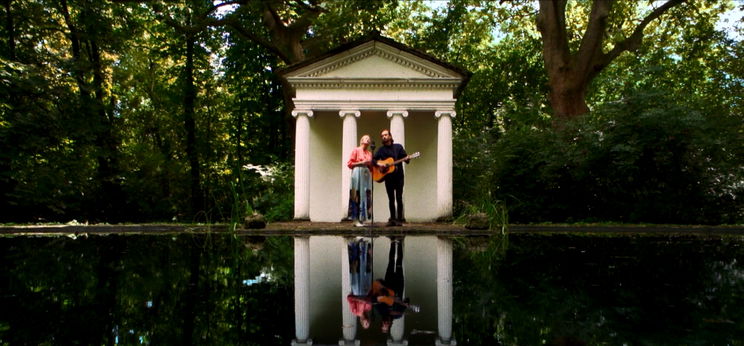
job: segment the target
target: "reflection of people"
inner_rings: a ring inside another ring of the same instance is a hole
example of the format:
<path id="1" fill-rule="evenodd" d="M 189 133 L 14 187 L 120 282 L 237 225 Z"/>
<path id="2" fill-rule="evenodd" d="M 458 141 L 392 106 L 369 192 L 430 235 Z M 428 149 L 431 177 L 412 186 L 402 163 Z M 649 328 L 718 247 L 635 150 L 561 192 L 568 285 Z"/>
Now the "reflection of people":
<path id="1" fill-rule="evenodd" d="M 362 327 L 366 329 L 370 326 L 373 299 L 369 294 L 372 284 L 372 264 L 373 243 L 363 238 L 359 238 L 348 243 L 349 267 L 352 292 L 346 296 L 352 313 L 359 317 Z"/>
<path id="2" fill-rule="evenodd" d="M 381 315 L 382 323 L 382 332 L 386 334 L 389 330 L 393 320 L 402 317 L 406 310 L 410 307 L 414 312 L 418 312 L 418 307 L 409 304 L 409 299 L 402 297 L 404 289 L 403 258 L 403 240 L 392 236 L 387 267 L 384 280 L 382 279 L 375 280 L 372 284 L 370 295 L 374 297 L 375 304 L 373 308 Z"/>
<path id="3" fill-rule="evenodd" d="M 401 161 L 395 165 L 395 170 L 384 177 L 386 191 L 388 196 L 390 216 L 387 226 L 401 226 L 404 221 L 405 223 L 403 202 L 402 198 L 404 182 L 404 174 Z M 399 160 L 405 158 L 407 154 L 403 146 L 397 143 L 393 143 L 393 139 L 388 129 L 381 131 L 381 138 L 384 145 L 378 149 L 374 156 L 375 162 L 388 159 Z M 404 161 L 408 164 L 408 159 Z"/>
<path id="4" fill-rule="evenodd" d="M 350 190 L 349 203 L 349 217 L 354 221 L 356 226 L 360 227 L 364 225 L 361 223 L 371 218 L 371 192 L 370 188 L 372 183 L 370 170 L 372 163 L 372 154 L 368 149 L 371 140 L 369 135 L 363 135 L 360 140 L 360 145 L 352 150 L 350 157 L 347 163 L 348 168 L 352 169 Z"/>
<path id="5" fill-rule="evenodd" d="M 352 294 L 348 294 L 347 298 L 351 311 L 354 315 L 359 317 L 360 323 L 364 329 L 368 329 L 370 325 L 371 321 L 372 301 L 371 297 L 367 296 L 356 296 Z"/>
<path id="6" fill-rule="evenodd" d="M 363 238 L 359 238 L 348 243 L 349 265 L 349 270 L 351 274 L 351 282 L 352 294 L 358 296 L 363 296 L 368 294 L 372 284 L 372 260 L 373 244 L 369 241 Z"/>

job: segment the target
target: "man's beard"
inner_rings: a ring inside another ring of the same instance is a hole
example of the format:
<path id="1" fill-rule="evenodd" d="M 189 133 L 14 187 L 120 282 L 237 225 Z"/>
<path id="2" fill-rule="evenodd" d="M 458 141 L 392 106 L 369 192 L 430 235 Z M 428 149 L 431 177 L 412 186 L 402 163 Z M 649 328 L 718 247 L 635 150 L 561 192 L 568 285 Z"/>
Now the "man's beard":
<path id="1" fill-rule="evenodd" d="M 393 142 L 392 138 L 385 140 L 383 140 L 383 145 L 386 145 L 387 146 L 392 144 Z"/>

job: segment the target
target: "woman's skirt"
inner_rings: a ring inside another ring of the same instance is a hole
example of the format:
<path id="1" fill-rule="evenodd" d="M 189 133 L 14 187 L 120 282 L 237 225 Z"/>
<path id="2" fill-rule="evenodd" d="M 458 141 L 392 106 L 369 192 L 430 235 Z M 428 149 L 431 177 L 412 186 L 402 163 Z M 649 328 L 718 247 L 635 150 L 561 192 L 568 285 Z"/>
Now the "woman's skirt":
<path id="1" fill-rule="evenodd" d="M 364 221 L 371 218 L 372 207 L 371 202 L 371 183 L 372 185 L 371 173 L 367 167 L 361 166 L 363 167 L 356 167 L 352 170 L 351 179 L 349 203 L 349 209 L 348 213 L 350 218 L 355 220 Z"/>

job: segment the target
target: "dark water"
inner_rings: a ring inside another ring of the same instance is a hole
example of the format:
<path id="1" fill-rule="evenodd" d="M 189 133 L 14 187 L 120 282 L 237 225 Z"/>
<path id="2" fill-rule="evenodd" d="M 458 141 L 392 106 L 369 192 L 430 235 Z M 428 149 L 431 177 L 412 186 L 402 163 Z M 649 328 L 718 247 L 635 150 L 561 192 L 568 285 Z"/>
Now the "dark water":
<path id="1" fill-rule="evenodd" d="M 288 237 L 246 238 L 218 235 L 183 235 L 175 236 L 97 236 L 77 238 L 0 237 L 0 344 L 214 344 L 289 345 L 295 336 L 293 239 Z M 453 252 L 452 334 L 459 345 L 497 344 L 512 345 L 564 344 L 719 345 L 744 345 L 744 237 L 533 235 L 511 235 L 507 238 L 452 238 Z M 436 260 L 429 260 L 434 237 L 405 237 L 406 294 L 421 307 L 421 312 L 406 315 L 404 335 L 409 344 L 433 344 L 437 334 Z M 313 268 L 312 285 L 334 283 L 317 295 L 311 295 L 310 334 L 316 344 L 337 344 L 342 335 L 341 296 L 339 252 L 311 252 L 313 265 L 327 267 Z M 364 344 L 384 344 L 387 338 L 375 322 L 368 330 L 358 328 L 357 337 Z M 375 264 L 387 261 L 386 243 L 382 239 L 375 246 Z M 315 244 L 336 244 L 332 237 L 320 238 Z"/>

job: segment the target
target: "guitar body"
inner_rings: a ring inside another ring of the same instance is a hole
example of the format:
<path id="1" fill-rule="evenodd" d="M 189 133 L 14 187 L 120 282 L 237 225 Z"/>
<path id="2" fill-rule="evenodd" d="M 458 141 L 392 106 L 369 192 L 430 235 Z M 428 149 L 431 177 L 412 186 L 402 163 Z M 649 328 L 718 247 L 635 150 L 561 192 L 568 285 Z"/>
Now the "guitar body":
<path id="1" fill-rule="evenodd" d="M 376 165 L 372 167 L 372 177 L 374 181 L 378 182 L 382 182 L 385 176 L 395 171 L 396 168 L 395 165 L 400 162 L 411 159 L 419 157 L 421 153 L 417 152 L 406 157 L 396 161 L 392 157 L 384 160 L 378 160 Z M 385 167 L 379 167 L 381 166 L 387 166 Z"/>
<path id="2" fill-rule="evenodd" d="M 388 167 L 383 167 L 373 166 L 372 173 L 372 177 L 374 181 L 378 182 L 382 182 L 382 181 L 386 175 L 391 173 L 395 171 L 395 167 L 393 158 L 388 158 L 388 159 L 376 161 L 378 165 L 388 165 Z"/>

